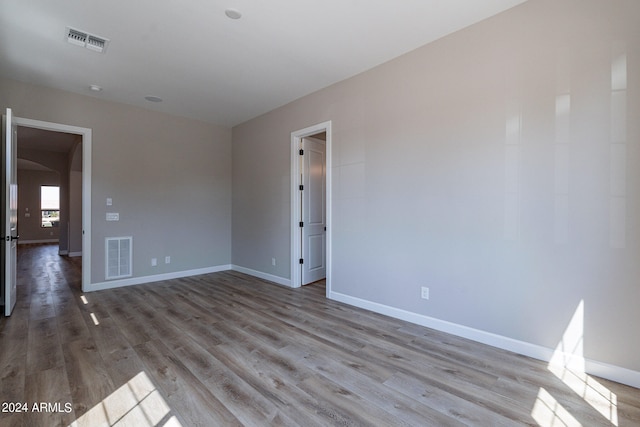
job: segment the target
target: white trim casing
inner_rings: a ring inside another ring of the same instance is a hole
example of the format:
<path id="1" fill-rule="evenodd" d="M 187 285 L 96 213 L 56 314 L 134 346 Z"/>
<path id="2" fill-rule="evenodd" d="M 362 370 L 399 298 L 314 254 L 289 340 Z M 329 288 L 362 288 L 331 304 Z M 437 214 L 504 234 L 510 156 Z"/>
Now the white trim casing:
<path id="1" fill-rule="evenodd" d="M 82 136 L 82 226 L 83 233 L 82 244 L 83 254 L 82 263 L 82 290 L 86 291 L 90 285 L 91 279 L 91 173 L 92 145 L 92 129 L 36 120 L 14 117 L 14 122 L 19 126 L 51 131 L 70 133 Z"/>

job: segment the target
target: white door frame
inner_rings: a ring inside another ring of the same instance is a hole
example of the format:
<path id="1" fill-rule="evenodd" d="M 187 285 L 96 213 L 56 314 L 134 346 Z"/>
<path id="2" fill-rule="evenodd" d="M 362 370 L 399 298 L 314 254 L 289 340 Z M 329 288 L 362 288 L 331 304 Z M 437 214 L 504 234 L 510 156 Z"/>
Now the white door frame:
<path id="1" fill-rule="evenodd" d="M 63 132 L 82 136 L 82 231 L 82 291 L 87 293 L 91 280 L 91 157 L 92 129 L 73 126 L 50 122 L 14 117 L 14 122 L 19 126 L 57 132 Z"/>
<path id="2" fill-rule="evenodd" d="M 331 163 L 332 144 L 331 121 L 327 121 L 291 133 L 291 287 L 296 288 L 301 287 L 301 279 L 299 259 L 302 258 L 302 248 L 300 242 L 300 210 L 301 197 L 299 188 L 300 182 L 300 172 L 299 149 L 302 139 L 326 131 L 326 159 L 325 163 L 326 173 L 326 225 L 327 229 L 326 236 L 326 296 L 330 295 L 331 285 L 331 265 L 332 231 L 331 222 L 332 202 L 331 193 L 332 189 L 331 180 L 332 167 Z"/>
<path id="3" fill-rule="evenodd" d="M 4 142 L 3 153 L 4 158 L 3 165 L 2 189 L 4 206 L 3 213 L 2 234 L 6 234 L 2 240 L 2 264 L 4 268 L 2 279 L 3 302 L 4 308 L 4 317 L 10 316 L 17 302 L 17 267 L 16 263 L 18 231 L 17 226 L 17 166 L 16 158 L 17 150 L 16 125 L 11 108 L 6 108 L 2 117 L 3 125 L 3 133 L 2 138 Z"/>

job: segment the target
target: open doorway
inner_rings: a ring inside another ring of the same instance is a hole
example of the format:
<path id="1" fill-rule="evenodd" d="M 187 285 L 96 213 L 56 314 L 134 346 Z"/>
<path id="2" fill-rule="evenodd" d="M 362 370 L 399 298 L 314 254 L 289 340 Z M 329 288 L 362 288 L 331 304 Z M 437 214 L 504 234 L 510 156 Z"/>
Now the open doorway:
<path id="1" fill-rule="evenodd" d="M 58 254 L 75 258 L 81 257 L 82 279 L 82 287 L 84 291 L 90 282 L 90 209 L 91 129 L 15 117 L 17 132 L 18 207 L 18 226 L 20 233 L 19 244 L 38 243 L 58 244 Z M 57 199 L 52 196 L 57 188 Z"/>
<path id="2" fill-rule="evenodd" d="M 59 255 L 80 256 L 82 252 L 81 229 L 81 211 L 82 139 L 80 135 L 18 126 L 17 131 L 18 213 L 20 236 L 19 244 L 57 244 Z"/>
<path id="3" fill-rule="evenodd" d="M 291 286 L 297 287 L 321 280 L 326 278 L 326 294 L 330 294 L 331 272 L 331 229 L 330 225 L 331 209 L 331 122 L 325 122 L 292 133 L 291 194 L 292 207 L 291 214 L 292 221 L 291 228 Z"/>

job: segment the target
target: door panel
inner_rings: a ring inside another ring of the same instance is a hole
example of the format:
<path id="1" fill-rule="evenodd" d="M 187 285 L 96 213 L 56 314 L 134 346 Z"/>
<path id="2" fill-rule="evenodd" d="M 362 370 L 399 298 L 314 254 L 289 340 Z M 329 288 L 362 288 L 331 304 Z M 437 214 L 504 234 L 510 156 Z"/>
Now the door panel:
<path id="1" fill-rule="evenodd" d="M 302 234 L 303 262 L 302 269 L 302 286 L 326 277 L 326 239 L 325 235 L 326 219 L 326 190 L 325 145 L 323 141 L 310 138 L 303 138 L 303 152 L 302 177 L 303 181 L 302 202 L 302 219 L 303 223 Z"/>
<path id="2" fill-rule="evenodd" d="M 304 262 L 308 264 L 306 268 L 310 271 L 314 271 L 320 269 L 324 269 L 324 259 L 325 247 L 324 240 L 325 240 L 323 235 L 309 236 L 309 246 L 308 257 Z"/>
<path id="3" fill-rule="evenodd" d="M 7 109 L 2 119 L 2 151 L 3 155 L 2 168 L 2 197 L 3 201 L 2 218 L 2 252 L 0 260 L 0 268 L 3 280 L 2 295 L 5 317 L 10 315 L 16 303 L 17 242 L 18 238 L 17 229 L 17 195 L 16 144 L 16 127 L 13 122 L 11 109 Z"/>

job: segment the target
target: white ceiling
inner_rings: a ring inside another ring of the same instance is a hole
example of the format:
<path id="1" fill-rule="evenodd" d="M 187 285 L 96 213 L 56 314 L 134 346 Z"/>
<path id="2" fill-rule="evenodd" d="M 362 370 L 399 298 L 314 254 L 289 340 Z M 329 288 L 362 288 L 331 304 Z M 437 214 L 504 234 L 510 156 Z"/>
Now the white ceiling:
<path id="1" fill-rule="evenodd" d="M 23 81 L 197 119 L 226 126 L 233 126 L 327 86 L 371 68 L 441 37 L 521 3 L 526 0 L 160 0 L 1 0 L 0 5 L 0 75 Z M 67 43 L 65 29 L 67 25 L 111 40 L 105 52 L 101 54 Z M 226 8 L 235 8 L 244 14 L 240 20 L 230 20 L 224 13 Z M 143 98 L 148 95 L 160 96 L 164 102 L 153 104 Z M 91 83 L 103 87 L 103 92 L 90 92 Z"/>

